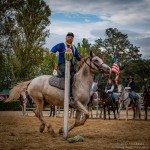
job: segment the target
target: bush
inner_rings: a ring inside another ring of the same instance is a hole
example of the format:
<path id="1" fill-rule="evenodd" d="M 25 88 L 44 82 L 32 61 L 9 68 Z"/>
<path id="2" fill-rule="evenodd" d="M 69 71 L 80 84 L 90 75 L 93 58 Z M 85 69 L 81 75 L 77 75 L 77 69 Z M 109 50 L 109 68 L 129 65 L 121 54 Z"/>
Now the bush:
<path id="1" fill-rule="evenodd" d="M 4 101 L 0 101 L 0 111 L 21 111 L 21 108 L 19 103 L 21 103 L 19 101 L 15 101 L 8 103 L 4 103 Z"/>

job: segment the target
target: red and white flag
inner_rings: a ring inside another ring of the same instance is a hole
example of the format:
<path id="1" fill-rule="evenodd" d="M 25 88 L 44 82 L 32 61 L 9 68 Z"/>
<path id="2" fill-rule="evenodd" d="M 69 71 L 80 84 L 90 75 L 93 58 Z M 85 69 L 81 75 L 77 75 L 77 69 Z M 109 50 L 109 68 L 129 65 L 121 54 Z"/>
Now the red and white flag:
<path id="1" fill-rule="evenodd" d="M 102 60 L 104 64 L 104 57 L 102 57 Z"/>
<path id="2" fill-rule="evenodd" d="M 53 71 L 53 75 L 58 75 L 57 71 L 57 67 L 55 63 Z"/>
<path id="3" fill-rule="evenodd" d="M 118 60 L 117 56 L 115 56 L 114 61 L 112 68 L 112 70 L 111 71 L 116 73 L 116 76 L 115 81 L 116 85 L 118 85 L 119 77 L 120 70 L 118 64 Z"/>

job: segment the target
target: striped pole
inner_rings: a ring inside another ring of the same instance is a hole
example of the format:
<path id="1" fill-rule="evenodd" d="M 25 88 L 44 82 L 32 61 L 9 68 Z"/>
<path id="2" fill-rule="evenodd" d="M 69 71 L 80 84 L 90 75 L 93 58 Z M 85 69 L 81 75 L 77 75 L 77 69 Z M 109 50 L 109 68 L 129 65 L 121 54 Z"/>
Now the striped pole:
<path id="1" fill-rule="evenodd" d="M 68 135 L 68 117 L 69 113 L 68 115 L 69 109 L 69 99 L 70 95 L 69 97 L 70 91 L 70 61 L 65 60 L 67 61 L 64 63 L 66 63 L 65 68 L 65 90 L 64 105 L 64 136 L 63 134 L 64 139 L 67 139 Z"/>
<path id="2" fill-rule="evenodd" d="M 72 51 L 71 49 L 66 49 L 65 56 L 66 61 L 65 62 L 65 89 L 64 104 L 64 136 L 63 134 L 64 139 L 67 139 L 68 135 L 68 121 L 69 113 L 68 115 L 69 111 L 69 106 L 70 90 L 70 60 L 71 60 L 73 56 Z"/>

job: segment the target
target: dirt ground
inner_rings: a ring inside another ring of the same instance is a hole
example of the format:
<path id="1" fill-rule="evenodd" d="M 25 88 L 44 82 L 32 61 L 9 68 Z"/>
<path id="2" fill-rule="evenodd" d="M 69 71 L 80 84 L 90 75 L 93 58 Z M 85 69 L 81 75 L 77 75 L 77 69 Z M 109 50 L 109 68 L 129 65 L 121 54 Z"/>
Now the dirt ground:
<path id="1" fill-rule="evenodd" d="M 144 119 L 138 120 L 132 120 L 130 119 L 126 122 L 124 118 L 120 120 L 114 120 L 92 119 L 88 119 L 84 126 L 78 127 L 73 130 L 69 133 L 69 137 L 73 137 L 76 135 L 80 135 L 84 137 L 85 141 L 83 142 L 69 143 L 65 140 L 63 140 L 63 136 L 58 134 L 59 129 L 63 124 L 63 118 L 52 118 L 45 116 L 46 120 L 51 123 L 56 133 L 56 137 L 52 137 L 46 130 L 42 133 L 39 132 L 39 127 L 40 123 L 38 119 L 32 115 L 22 116 L 21 112 L 0 112 L 0 150 L 71 150 L 105 150 L 118 149 L 116 150 L 128 149 L 132 150 L 137 149 L 150 149 L 150 118 L 148 121 L 144 121 Z M 69 119 L 69 124 L 73 123 L 74 119 Z"/>

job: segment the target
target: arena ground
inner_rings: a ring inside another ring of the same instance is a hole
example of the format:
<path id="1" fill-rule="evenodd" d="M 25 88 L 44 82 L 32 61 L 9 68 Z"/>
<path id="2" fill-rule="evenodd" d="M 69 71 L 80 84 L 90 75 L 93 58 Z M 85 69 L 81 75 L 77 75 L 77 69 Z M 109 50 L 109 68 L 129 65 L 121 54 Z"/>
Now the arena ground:
<path id="1" fill-rule="evenodd" d="M 0 150 L 71 150 L 112 150 L 133 149 L 131 150 L 138 149 L 142 149 L 146 150 L 150 149 L 150 117 L 146 122 L 143 118 L 140 120 L 132 120 L 130 115 L 128 121 L 125 121 L 124 117 L 120 120 L 114 120 L 92 119 L 88 119 L 84 126 L 79 127 L 75 129 L 69 133 L 69 137 L 74 137 L 75 135 L 79 135 L 83 136 L 85 140 L 84 142 L 70 143 L 62 138 L 62 135 L 59 135 L 58 132 L 59 128 L 63 125 L 63 117 L 57 118 L 51 118 L 45 115 L 46 120 L 51 123 L 56 133 L 56 137 L 52 137 L 46 130 L 43 134 L 39 132 L 39 127 L 40 123 L 38 119 L 31 113 L 27 116 L 22 116 L 22 112 L 0 112 Z M 74 119 L 69 119 L 69 124 L 73 123 Z M 129 114 L 133 113 L 129 110 Z"/>

